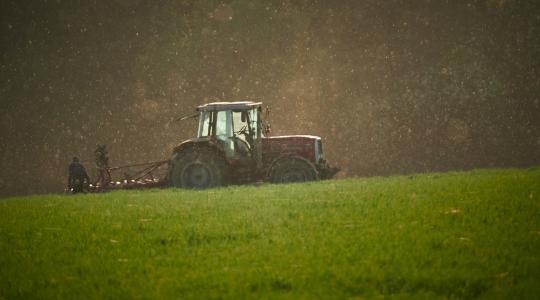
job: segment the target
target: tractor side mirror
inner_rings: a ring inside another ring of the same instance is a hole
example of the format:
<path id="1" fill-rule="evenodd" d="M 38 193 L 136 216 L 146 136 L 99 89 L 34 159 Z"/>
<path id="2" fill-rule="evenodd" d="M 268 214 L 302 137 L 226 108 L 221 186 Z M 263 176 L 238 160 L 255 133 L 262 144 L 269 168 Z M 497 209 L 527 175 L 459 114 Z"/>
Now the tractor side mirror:
<path id="1" fill-rule="evenodd" d="M 263 134 L 266 136 L 270 136 L 271 132 L 270 117 L 270 111 L 271 111 L 269 106 L 266 106 L 263 113 L 265 114 L 265 121 L 263 124 Z"/>
<path id="2" fill-rule="evenodd" d="M 242 111 L 241 114 L 241 122 L 243 122 L 243 123 L 247 121 L 247 113 L 244 111 Z"/>

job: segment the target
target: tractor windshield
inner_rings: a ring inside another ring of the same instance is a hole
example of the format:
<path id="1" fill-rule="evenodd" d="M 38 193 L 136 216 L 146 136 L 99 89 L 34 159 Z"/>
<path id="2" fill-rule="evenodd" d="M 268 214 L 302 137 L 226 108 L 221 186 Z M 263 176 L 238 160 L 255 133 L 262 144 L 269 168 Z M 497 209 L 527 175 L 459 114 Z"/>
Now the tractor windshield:
<path id="1" fill-rule="evenodd" d="M 232 113 L 233 117 L 233 130 L 235 134 L 235 136 L 239 137 L 245 140 L 245 138 L 239 134 L 241 131 L 246 129 L 247 127 L 247 122 L 242 120 L 242 112 L 240 111 L 235 111 Z"/>
<path id="2" fill-rule="evenodd" d="M 248 142 L 253 139 L 257 139 L 257 118 L 258 114 L 256 108 L 251 110 L 239 111 L 233 111 L 233 131 L 235 134 L 235 136 Z"/>

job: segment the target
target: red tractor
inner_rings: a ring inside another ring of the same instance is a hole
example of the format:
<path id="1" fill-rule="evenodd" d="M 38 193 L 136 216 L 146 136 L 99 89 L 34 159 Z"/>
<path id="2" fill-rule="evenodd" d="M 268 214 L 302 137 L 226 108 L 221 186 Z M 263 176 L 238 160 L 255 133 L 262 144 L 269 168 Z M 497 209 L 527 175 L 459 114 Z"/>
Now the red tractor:
<path id="1" fill-rule="evenodd" d="M 198 125 L 197 137 L 183 142 L 178 146 L 174 148 L 172 157 L 169 162 L 166 180 L 169 186 L 188 188 L 203 188 L 219 186 L 229 184 L 247 183 L 261 181 L 269 181 L 274 183 L 297 182 L 331 178 L 339 169 L 330 167 L 324 157 L 321 138 L 317 136 L 301 135 L 267 137 L 263 134 L 269 132 L 268 127 L 263 124 L 262 103 L 258 102 L 218 102 L 197 106 Z"/>

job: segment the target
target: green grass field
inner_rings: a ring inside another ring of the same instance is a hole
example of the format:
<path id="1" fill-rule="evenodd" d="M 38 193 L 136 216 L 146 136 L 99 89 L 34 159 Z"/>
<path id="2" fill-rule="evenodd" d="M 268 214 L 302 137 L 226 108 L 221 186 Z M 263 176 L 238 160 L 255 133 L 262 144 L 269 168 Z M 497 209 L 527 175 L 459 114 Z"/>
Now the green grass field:
<path id="1" fill-rule="evenodd" d="M 339 180 L 302 184 L 232 187 L 201 191 L 179 190 L 120 191 L 102 194 L 71 195 L 51 195 L 11 198 L 0 201 L 0 299 L 57 298 L 117 298 L 232 299 L 255 298 L 326 299 L 387 297 L 392 298 L 517 298 L 528 299 L 540 297 L 540 167 L 527 169 L 490 170 Z"/>

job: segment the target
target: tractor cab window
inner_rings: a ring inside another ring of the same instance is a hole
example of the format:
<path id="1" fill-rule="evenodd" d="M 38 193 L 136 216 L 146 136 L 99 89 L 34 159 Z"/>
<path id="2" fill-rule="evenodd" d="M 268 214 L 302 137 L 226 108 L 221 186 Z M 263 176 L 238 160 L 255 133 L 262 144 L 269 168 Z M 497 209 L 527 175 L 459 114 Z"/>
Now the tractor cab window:
<path id="1" fill-rule="evenodd" d="M 210 113 L 208 112 L 200 112 L 199 119 L 199 124 L 197 137 L 202 137 L 211 135 L 210 134 L 209 129 Z"/>
<path id="2" fill-rule="evenodd" d="M 223 142 L 224 148 L 226 155 L 230 157 L 234 155 L 234 144 L 232 140 L 233 135 L 232 126 L 232 118 L 231 111 L 204 111 L 200 113 L 199 127 L 198 132 L 198 138 L 202 137 L 213 136 L 219 140 Z"/>
<path id="3" fill-rule="evenodd" d="M 233 136 L 232 128 L 231 113 L 230 111 L 213 111 L 211 112 L 201 112 L 199 117 L 200 117 L 198 132 L 198 137 L 214 136 L 221 140 L 225 140 Z"/>
<path id="4" fill-rule="evenodd" d="M 215 134 L 217 138 L 222 140 L 226 140 L 233 136 L 232 131 L 231 111 L 219 111 L 215 113 L 217 113 L 216 120 L 216 125 Z"/>
<path id="5" fill-rule="evenodd" d="M 215 119 L 216 124 L 215 125 L 215 135 L 217 139 L 221 140 L 224 144 L 224 149 L 228 158 L 234 156 L 234 143 L 232 139 L 233 135 L 232 126 L 232 116 L 231 111 L 218 111 L 213 113 L 216 114 Z"/>
<path id="6" fill-rule="evenodd" d="M 246 114 L 244 112 L 240 111 L 235 111 L 232 113 L 233 119 L 233 126 L 234 136 L 243 140 L 246 141 L 246 137 L 244 133 L 244 132 L 248 132 L 248 124 L 246 119 L 242 118 L 242 114 Z"/>
<path id="7" fill-rule="evenodd" d="M 252 141 L 249 136 L 251 131 L 249 127 L 248 117 L 246 111 L 232 111 L 233 131 L 233 135 L 234 133 L 233 141 L 235 145 L 235 150 L 238 157 L 246 157 L 250 155 L 250 144 Z"/>
<path id="8" fill-rule="evenodd" d="M 237 111 L 233 111 L 233 131 L 236 137 L 241 139 L 249 143 L 253 143 L 253 140 L 257 138 L 257 118 L 258 116 L 256 108 L 251 110 Z"/>

